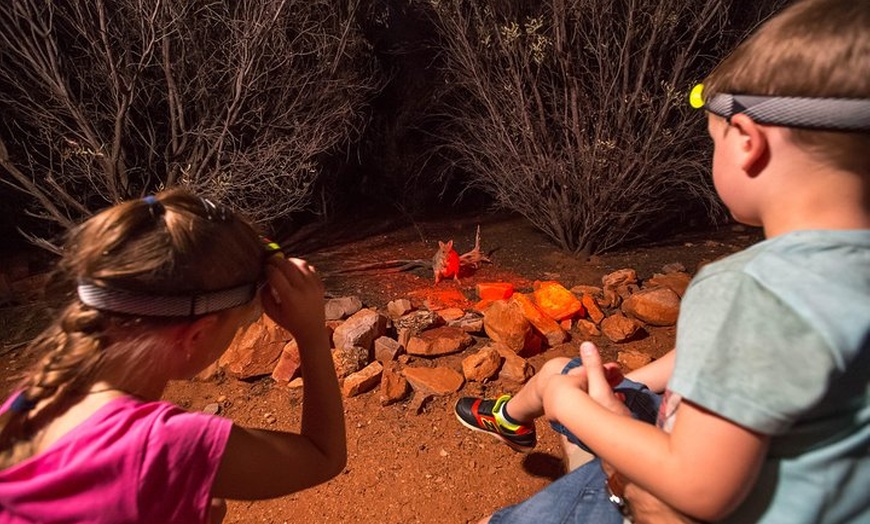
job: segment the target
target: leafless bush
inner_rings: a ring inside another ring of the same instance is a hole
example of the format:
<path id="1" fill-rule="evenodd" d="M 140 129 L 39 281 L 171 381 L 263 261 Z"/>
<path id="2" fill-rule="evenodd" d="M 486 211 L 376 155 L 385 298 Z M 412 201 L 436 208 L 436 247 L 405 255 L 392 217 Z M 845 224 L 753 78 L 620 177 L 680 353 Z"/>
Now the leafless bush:
<path id="1" fill-rule="evenodd" d="M 349 142 L 366 123 L 365 107 L 377 83 L 373 59 L 354 21 L 360 0 L 192 0 L 188 1 L 144 0 L 54 2 L 50 0 L 7 0 L 0 8 L 0 108 L 5 118 L 0 130 L 0 180 L 32 196 L 38 216 L 66 227 L 108 204 L 170 186 L 183 185 L 248 211 L 256 219 L 265 223 L 306 207 L 319 172 L 321 156 Z"/>
<path id="2" fill-rule="evenodd" d="M 708 149 L 703 133 L 703 117 L 687 107 L 687 93 L 747 29 L 735 30 L 728 0 L 578 0 L 506 1 L 428 0 L 437 24 L 452 93 L 446 99 L 444 138 L 447 157 L 454 160 L 452 167 L 468 176 L 470 185 L 485 189 L 500 206 L 520 213 L 564 249 L 584 254 L 605 251 L 629 242 L 678 217 L 690 202 L 700 203 L 712 213 L 718 210 L 714 191 L 708 180 Z"/>

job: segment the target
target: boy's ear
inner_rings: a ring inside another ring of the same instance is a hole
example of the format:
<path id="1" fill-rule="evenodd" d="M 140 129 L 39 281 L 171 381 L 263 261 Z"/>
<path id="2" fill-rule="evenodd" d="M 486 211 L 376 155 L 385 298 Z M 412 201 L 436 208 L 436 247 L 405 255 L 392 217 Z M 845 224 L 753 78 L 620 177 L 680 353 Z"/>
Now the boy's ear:
<path id="1" fill-rule="evenodd" d="M 738 143 L 736 152 L 739 156 L 739 165 L 745 172 L 754 177 L 766 166 L 769 153 L 769 144 L 763 128 L 746 115 L 739 113 L 731 117 L 731 126 L 738 134 Z"/>

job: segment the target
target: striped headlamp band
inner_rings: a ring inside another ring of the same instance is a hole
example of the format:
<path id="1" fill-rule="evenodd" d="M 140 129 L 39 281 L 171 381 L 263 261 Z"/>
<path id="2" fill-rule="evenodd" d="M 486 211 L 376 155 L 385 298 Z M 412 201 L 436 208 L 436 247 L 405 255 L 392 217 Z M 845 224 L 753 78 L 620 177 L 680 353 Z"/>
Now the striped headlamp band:
<path id="1" fill-rule="evenodd" d="M 100 310 L 140 316 L 159 317 L 184 317 L 197 316 L 225 310 L 248 303 L 255 297 L 258 286 L 255 282 L 225 289 L 188 295 L 160 295 L 146 294 L 102 286 L 89 281 L 80 281 L 76 289 L 81 303 Z"/>
<path id="2" fill-rule="evenodd" d="M 255 282 L 220 290 L 184 295 L 159 295 L 130 291 L 97 284 L 87 280 L 81 280 L 77 287 L 77 294 L 82 303 L 99 310 L 132 315 L 155 317 L 186 317 L 203 315 L 228 309 L 251 302 L 263 282 Z M 280 245 L 266 238 L 261 238 L 267 257 L 284 255 Z"/>
<path id="3" fill-rule="evenodd" d="M 852 132 L 870 132 L 870 99 L 793 97 L 718 93 L 706 101 L 703 95 L 703 84 L 697 84 L 690 93 L 690 103 L 693 108 L 705 110 L 724 118 L 729 121 L 734 114 L 745 114 L 757 123 L 770 125 L 811 129 Z"/>

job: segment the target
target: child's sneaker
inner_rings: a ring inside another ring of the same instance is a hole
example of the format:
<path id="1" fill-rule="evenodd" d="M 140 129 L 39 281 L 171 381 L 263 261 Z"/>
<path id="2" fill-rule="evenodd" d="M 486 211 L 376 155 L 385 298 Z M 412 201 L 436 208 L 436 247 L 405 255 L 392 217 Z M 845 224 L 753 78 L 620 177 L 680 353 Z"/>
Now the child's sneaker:
<path id="1" fill-rule="evenodd" d="M 536 433 L 534 423 L 518 425 L 509 423 L 502 415 L 503 406 L 512 397 L 504 395 L 494 400 L 489 400 L 473 397 L 463 397 L 458 400 L 454 409 L 456 417 L 462 424 L 470 429 L 490 434 L 503 441 L 516 451 L 525 452 L 531 451 L 536 446 Z"/>

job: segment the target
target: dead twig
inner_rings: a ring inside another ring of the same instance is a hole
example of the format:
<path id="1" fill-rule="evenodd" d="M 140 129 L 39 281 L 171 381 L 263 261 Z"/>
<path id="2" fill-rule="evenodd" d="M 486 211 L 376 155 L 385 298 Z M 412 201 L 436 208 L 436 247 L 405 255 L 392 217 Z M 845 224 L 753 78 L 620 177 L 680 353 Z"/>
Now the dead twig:
<path id="1" fill-rule="evenodd" d="M 432 265 L 431 260 L 415 259 L 398 259 L 357 265 L 330 272 L 336 274 L 340 274 L 365 271 L 375 271 L 379 270 L 383 273 L 390 273 L 408 271 L 412 269 L 420 268 L 431 269 Z"/>
<path id="2" fill-rule="evenodd" d="M 459 256 L 460 264 L 460 268 L 465 267 L 470 267 L 477 269 L 481 263 L 491 263 L 491 261 L 486 254 L 483 253 L 480 248 L 480 226 L 478 225 L 476 230 L 475 243 L 474 248 L 466 253 Z"/>

